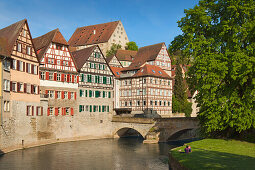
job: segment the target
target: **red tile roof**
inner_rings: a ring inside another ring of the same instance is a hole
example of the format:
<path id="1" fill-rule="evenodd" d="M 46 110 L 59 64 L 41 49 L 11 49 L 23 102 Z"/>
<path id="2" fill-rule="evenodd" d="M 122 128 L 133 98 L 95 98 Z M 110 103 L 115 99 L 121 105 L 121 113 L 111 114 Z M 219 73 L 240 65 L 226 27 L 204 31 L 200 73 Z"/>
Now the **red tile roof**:
<path id="1" fill-rule="evenodd" d="M 164 78 L 171 79 L 171 78 L 164 70 L 157 66 L 147 64 L 145 65 L 138 70 L 132 77 L 139 77 L 150 76 Z"/>
<path id="2" fill-rule="evenodd" d="M 89 58 L 96 47 L 99 47 L 96 45 L 94 46 L 93 46 L 86 48 L 76 51 L 71 52 L 72 55 L 74 59 L 77 66 L 78 71 L 80 71 L 80 70 L 86 62 L 88 58 Z"/>
<path id="3" fill-rule="evenodd" d="M 120 72 L 124 69 L 119 67 L 114 67 L 110 66 L 110 68 L 115 76 L 115 77 L 119 78 L 122 73 Z"/>
<path id="4" fill-rule="evenodd" d="M 59 30 L 60 29 L 55 29 L 39 37 L 33 39 L 33 42 L 38 55 L 39 60 L 41 60 L 42 57 L 48 48 L 51 42 L 52 42 L 68 46 L 68 44 L 67 42 Z"/>
<path id="5" fill-rule="evenodd" d="M 139 49 L 133 61 L 129 67 L 131 69 L 135 67 L 138 67 L 149 61 L 151 61 L 155 60 L 159 53 L 162 48 L 162 46 L 166 43 L 160 43 L 152 45 L 139 48 Z"/>
<path id="6" fill-rule="evenodd" d="M 87 45 L 96 44 L 106 42 L 109 40 L 114 31 L 118 25 L 119 21 L 113 21 L 115 22 L 110 22 L 101 24 L 93 25 L 77 28 L 74 33 L 71 37 L 68 42 L 69 42 L 70 46 L 74 46 Z M 95 30 L 95 35 L 94 33 Z"/>
<path id="7" fill-rule="evenodd" d="M 128 61 L 132 62 L 134 58 L 137 53 L 137 51 L 127 50 L 117 50 L 116 55 L 115 55 L 118 59 L 120 61 Z"/>
<path id="8" fill-rule="evenodd" d="M 18 36 L 22 29 L 25 23 L 27 23 L 27 21 L 28 20 L 24 19 L 4 28 L 0 30 L 0 54 L 7 56 L 11 56 L 12 51 L 15 43 L 18 37 Z"/>

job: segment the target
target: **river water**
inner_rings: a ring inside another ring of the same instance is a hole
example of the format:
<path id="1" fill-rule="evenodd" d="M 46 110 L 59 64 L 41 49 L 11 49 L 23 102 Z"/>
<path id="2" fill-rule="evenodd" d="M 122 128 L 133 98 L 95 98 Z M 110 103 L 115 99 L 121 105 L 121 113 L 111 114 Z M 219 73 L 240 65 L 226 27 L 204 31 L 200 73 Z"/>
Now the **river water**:
<path id="1" fill-rule="evenodd" d="M 141 138 L 121 138 L 119 139 L 108 139 L 92 140 L 72 142 L 53 144 L 16 151 L 8 153 L 0 157 L 0 170 L 8 169 L 9 170 L 151 170 L 168 170 L 168 153 L 170 149 L 177 146 L 165 143 L 155 144 L 143 144 Z"/>

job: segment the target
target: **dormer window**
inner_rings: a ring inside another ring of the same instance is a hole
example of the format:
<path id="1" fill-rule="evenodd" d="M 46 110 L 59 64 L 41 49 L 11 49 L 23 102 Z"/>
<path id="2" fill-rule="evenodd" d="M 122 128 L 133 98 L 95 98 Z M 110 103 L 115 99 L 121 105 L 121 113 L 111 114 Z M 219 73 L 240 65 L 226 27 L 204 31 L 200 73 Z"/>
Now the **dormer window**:
<path id="1" fill-rule="evenodd" d="M 96 30 L 94 30 L 93 32 L 94 36 L 96 34 Z"/>
<path id="2" fill-rule="evenodd" d="M 155 70 L 152 69 L 152 72 L 155 73 Z"/>

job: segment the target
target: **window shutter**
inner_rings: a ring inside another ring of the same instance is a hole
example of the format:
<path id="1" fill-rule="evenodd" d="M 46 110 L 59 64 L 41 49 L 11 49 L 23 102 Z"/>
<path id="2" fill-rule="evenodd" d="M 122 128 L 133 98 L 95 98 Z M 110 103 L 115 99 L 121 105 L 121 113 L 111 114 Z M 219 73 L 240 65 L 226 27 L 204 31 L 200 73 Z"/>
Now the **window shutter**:
<path id="1" fill-rule="evenodd" d="M 27 106 L 27 117 L 29 114 L 29 106 Z"/>
<path id="2" fill-rule="evenodd" d="M 68 92 L 68 99 L 71 99 L 71 92 Z"/>
<path id="3" fill-rule="evenodd" d="M 107 112 L 109 112 L 109 106 L 107 106 Z"/>
<path id="4" fill-rule="evenodd" d="M 58 108 L 55 108 L 55 116 L 58 116 Z"/>
<path id="5" fill-rule="evenodd" d="M 64 115 L 66 115 L 66 108 L 62 108 L 64 109 Z"/>
<path id="6" fill-rule="evenodd" d="M 85 96 L 87 97 L 87 89 L 85 92 Z"/>
<path id="7" fill-rule="evenodd" d="M 24 93 L 27 93 L 27 85 L 28 84 L 24 83 Z"/>
<path id="8" fill-rule="evenodd" d="M 10 81 L 10 91 L 12 91 L 12 81 Z"/>
<path id="9" fill-rule="evenodd" d="M 77 83 L 79 83 L 79 76 L 77 76 Z"/>
<path id="10" fill-rule="evenodd" d="M 74 97 L 76 101 L 77 96 L 76 92 L 74 92 Z"/>
<path id="11" fill-rule="evenodd" d="M 105 106 L 102 106 L 102 112 L 104 112 L 104 110 Z"/>
<path id="12" fill-rule="evenodd" d="M 67 82 L 71 81 L 70 80 L 70 74 L 68 74 L 67 77 Z"/>
<path id="13" fill-rule="evenodd" d="M 20 71 L 20 61 L 18 59 L 16 63 L 17 65 L 17 71 Z"/>
<path id="14" fill-rule="evenodd" d="M 105 98 L 105 91 L 103 91 L 103 98 Z"/>
<path id="15" fill-rule="evenodd" d="M 34 106 L 31 107 L 32 111 L 32 116 L 34 116 Z"/>
<path id="16" fill-rule="evenodd" d="M 84 82 L 84 74 L 81 74 L 81 82 Z"/>
<path id="17" fill-rule="evenodd" d="M 31 94 L 35 94 L 33 93 L 34 89 L 34 85 L 31 85 Z"/>
<path id="18" fill-rule="evenodd" d="M 38 89 L 37 94 L 40 94 L 40 86 L 38 86 Z"/>
<path id="19" fill-rule="evenodd" d="M 36 66 L 37 72 L 37 76 L 39 73 L 39 68 L 40 67 Z"/>
<path id="20" fill-rule="evenodd" d="M 92 112 L 92 105 L 90 105 L 90 112 Z"/>
<path id="21" fill-rule="evenodd" d="M 55 99 L 57 99 L 57 91 L 55 91 Z"/>
<path id="22" fill-rule="evenodd" d="M 43 115 L 43 107 L 41 107 L 41 115 Z"/>
<path id="23" fill-rule="evenodd" d="M 28 74 L 28 63 L 26 63 L 26 71 Z"/>
<path id="24" fill-rule="evenodd" d="M 64 99 L 64 91 L 62 91 L 62 99 Z"/>
<path id="25" fill-rule="evenodd" d="M 31 73 L 34 74 L 34 66 L 35 65 L 31 64 Z"/>
<path id="26" fill-rule="evenodd" d="M 61 81 L 64 82 L 64 74 L 61 74 Z"/>
<path id="27" fill-rule="evenodd" d="M 48 90 L 46 90 L 45 92 L 46 96 L 48 94 Z"/>
<path id="28" fill-rule="evenodd" d="M 23 70 L 21 71 L 25 72 L 25 62 L 23 62 Z"/>
<path id="29" fill-rule="evenodd" d="M 79 105 L 79 112 L 82 112 L 82 105 Z"/>
<path id="30" fill-rule="evenodd" d="M 101 106 L 99 106 L 99 112 L 101 112 Z"/>
<path id="31" fill-rule="evenodd" d="M 72 83 L 74 83 L 74 75 L 72 75 Z"/>
<path id="32" fill-rule="evenodd" d="M 49 72 L 45 72 L 46 78 L 46 80 L 49 80 Z"/>
<path id="33" fill-rule="evenodd" d="M 111 92 L 109 92 L 108 98 L 111 98 Z"/>
<path id="34" fill-rule="evenodd" d="M 50 114 L 50 108 L 48 108 L 47 111 L 47 116 L 51 115 Z"/>
<path id="35" fill-rule="evenodd" d="M 82 90 L 80 88 L 80 97 L 82 97 Z"/>
<path id="36" fill-rule="evenodd" d="M 71 116 L 75 115 L 74 114 L 74 110 L 75 109 L 71 108 Z"/>
<path id="37" fill-rule="evenodd" d="M 36 110 L 36 116 L 38 116 L 39 108 L 37 105 Z"/>
<path id="38" fill-rule="evenodd" d="M 110 76 L 110 84 L 112 84 L 112 78 Z"/>
<path id="39" fill-rule="evenodd" d="M 48 57 L 45 57 L 45 64 L 49 63 L 48 62 Z"/>
<path id="40" fill-rule="evenodd" d="M 57 73 L 54 73 L 54 81 L 58 80 L 57 79 Z"/>
<path id="41" fill-rule="evenodd" d="M 20 84 L 21 83 L 17 82 L 17 92 L 20 92 Z"/>
<path id="42" fill-rule="evenodd" d="M 89 97 L 92 97 L 92 92 L 93 91 L 89 90 Z"/>
<path id="43" fill-rule="evenodd" d="M 63 108 L 62 108 L 62 113 L 63 117 L 65 114 L 64 111 L 65 113 L 65 109 Z"/>
<path id="44" fill-rule="evenodd" d="M 93 108 L 93 112 L 96 112 L 96 106 L 94 104 Z"/>

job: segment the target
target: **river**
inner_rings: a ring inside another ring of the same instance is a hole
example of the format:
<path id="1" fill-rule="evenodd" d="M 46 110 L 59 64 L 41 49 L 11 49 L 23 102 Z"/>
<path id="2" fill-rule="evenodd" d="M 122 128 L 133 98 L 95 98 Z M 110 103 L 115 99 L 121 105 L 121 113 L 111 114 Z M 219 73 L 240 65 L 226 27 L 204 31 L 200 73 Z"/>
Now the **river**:
<path id="1" fill-rule="evenodd" d="M 52 144 L 48 145 L 20 150 L 8 153 L 0 157 L 0 170 L 8 169 L 9 170 L 151 170 L 168 170 L 168 155 L 169 149 L 177 146 L 165 143 L 155 144 L 143 144 L 141 138 L 121 138 L 119 139 L 108 139 L 92 140 L 72 142 Z"/>

